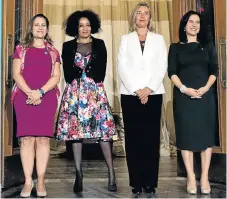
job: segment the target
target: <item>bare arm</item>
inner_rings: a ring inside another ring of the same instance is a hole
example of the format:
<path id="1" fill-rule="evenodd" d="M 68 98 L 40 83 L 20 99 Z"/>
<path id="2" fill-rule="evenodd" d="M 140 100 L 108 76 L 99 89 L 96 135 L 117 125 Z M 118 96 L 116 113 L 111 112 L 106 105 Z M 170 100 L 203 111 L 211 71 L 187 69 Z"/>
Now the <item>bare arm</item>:
<path id="1" fill-rule="evenodd" d="M 198 94 L 200 97 L 206 93 L 214 83 L 216 80 L 216 76 L 214 75 L 210 75 L 207 82 L 205 86 L 198 89 Z"/>
<path id="2" fill-rule="evenodd" d="M 186 86 L 186 89 L 184 91 L 185 94 L 193 98 L 199 98 L 202 96 L 198 96 L 198 91 L 196 89 L 192 88 L 187 88 Z M 171 80 L 176 87 L 180 90 L 183 85 L 181 81 L 177 75 L 172 75 L 171 78 Z"/>
<path id="3" fill-rule="evenodd" d="M 206 85 L 206 87 L 210 88 L 212 86 L 216 80 L 216 76 L 214 75 L 210 75 Z"/>
<path id="4" fill-rule="evenodd" d="M 13 62 L 13 78 L 15 81 L 17 85 L 23 92 L 27 94 L 31 92 L 31 90 L 25 81 L 23 77 L 20 72 L 20 69 L 21 65 L 20 67 L 21 62 L 20 59 L 14 59 Z"/>
<path id="5" fill-rule="evenodd" d="M 172 75 L 171 78 L 171 80 L 175 86 L 179 89 L 180 89 L 182 85 L 183 85 L 181 81 L 177 75 Z"/>

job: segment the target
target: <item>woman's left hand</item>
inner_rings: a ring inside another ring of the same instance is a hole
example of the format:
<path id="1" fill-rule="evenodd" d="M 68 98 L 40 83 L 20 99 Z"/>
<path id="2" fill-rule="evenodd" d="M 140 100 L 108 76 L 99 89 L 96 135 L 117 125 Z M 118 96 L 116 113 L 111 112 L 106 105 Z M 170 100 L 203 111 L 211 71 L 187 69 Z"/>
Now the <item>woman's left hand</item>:
<path id="1" fill-rule="evenodd" d="M 209 91 L 209 88 L 206 86 L 202 87 L 197 90 L 197 95 L 198 97 L 202 97 L 205 93 Z"/>
<path id="2" fill-rule="evenodd" d="M 41 98 L 41 94 L 40 94 L 39 90 L 32 90 L 31 93 L 28 94 L 28 98 L 26 102 L 28 104 L 33 104 L 33 103 Z"/>
<path id="3" fill-rule="evenodd" d="M 148 97 L 147 97 L 143 100 L 141 100 L 141 102 L 144 106 L 148 101 Z"/>
<path id="4" fill-rule="evenodd" d="M 37 106 L 37 105 L 41 104 L 42 100 L 40 99 L 39 99 L 32 104 L 33 105 Z"/>

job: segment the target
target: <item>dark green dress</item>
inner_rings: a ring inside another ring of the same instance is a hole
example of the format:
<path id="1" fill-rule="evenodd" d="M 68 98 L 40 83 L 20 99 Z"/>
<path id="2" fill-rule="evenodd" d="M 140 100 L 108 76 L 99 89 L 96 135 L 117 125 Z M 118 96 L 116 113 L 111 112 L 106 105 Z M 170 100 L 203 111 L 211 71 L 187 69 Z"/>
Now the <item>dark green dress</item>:
<path id="1" fill-rule="evenodd" d="M 174 86 L 173 95 L 173 106 L 176 136 L 176 140 L 177 148 L 182 150 L 201 151 L 218 144 L 218 127 L 217 104 L 217 92 L 214 84 L 207 93 L 203 95 L 201 99 L 193 99 L 185 94 L 182 94 L 178 88 Z M 170 78 L 175 74 L 179 77 L 182 83 L 187 87 L 197 89 L 206 85 L 207 82 L 210 75 L 218 76 L 218 63 L 216 50 L 214 46 L 210 44 L 203 48 L 199 43 L 194 42 L 185 44 L 177 43 L 173 43 L 170 47 L 168 59 L 168 74 Z"/>

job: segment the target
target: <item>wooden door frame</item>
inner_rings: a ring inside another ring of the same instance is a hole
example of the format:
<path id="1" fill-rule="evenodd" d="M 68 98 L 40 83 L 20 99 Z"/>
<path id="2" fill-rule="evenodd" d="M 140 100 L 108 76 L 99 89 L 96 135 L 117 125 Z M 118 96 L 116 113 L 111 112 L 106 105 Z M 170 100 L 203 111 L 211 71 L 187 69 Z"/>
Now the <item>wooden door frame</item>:
<path id="1" fill-rule="evenodd" d="M 223 7 L 224 8 L 226 8 L 226 0 L 218 0 L 218 2 L 214 0 L 213 0 L 214 8 L 215 27 L 215 41 L 218 54 L 218 61 L 220 72 L 218 80 L 217 78 L 218 86 L 218 106 L 219 112 L 218 110 L 219 122 L 219 136 L 221 140 L 220 143 L 220 148 L 216 149 L 218 153 L 226 153 L 226 87 L 224 91 L 224 89 L 222 86 L 222 76 L 221 71 L 222 73 L 222 67 L 226 67 L 226 61 L 227 57 L 226 56 L 225 58 L 225 63 L 222 62 L 220 55 L 221 48 L 220 45 L 220 38 L 224 38 L 225 43 L 226 45 L 226 16 L 224 17 L 222 16 L 226 15 L 226 10 L 227 9 L 218 9 L 217 3 Z M 222 103 L 224 107 L 220 107 Z M 224 12 L 224 10 L 225 10 L 225 14 L 220 12 Z M 226 55 L 226 53 L 225 52 L 225 57 Z"/>
<path id="2" fill-rule="evenodd" d="M 13 11 L 12 14 L 7 16 L 6 9 L 6 2 L 11 2 L 15 4 L 15 0 L 3 0 L 3 19 L 2 28 L 3 32 L 2 39 L 3 37 L 2 44 L 4 50 L 2 52 L 2 81 L 1 79 L 2 83 L 1 88 L 2 88 L 2 92 L 4 92 L 5 86 L 5 80 L 6 82 L 5 75 L 5 70 L 4 68 L 6 60 L 5 58 L 6 56 L 6 39 L 7 37 L 6 32 L 6 28 L 3 28 L 7 26 L 6 21 L 6 17 L 9 17 L 10 15 L 13 21 L 15 20 L 15 16 Z M 27 3 L 32 1 L 30 0 L 24 0 L 22 6 L 25 10 L 32 10 L 31 15 L 34 15 L 38 13 L 42 13 L 43 11 L 43 0 L 33 0 L 32 4 Z M 10 139 L 7 134 L 5 136 L 4 132 L 3 134 L 5 126 L 4 125 L 4 117 L 1 117 L 1 125 L 2 123 L 1 130 L 1 137 L 3 145 L 2 149 L 3 155 L 7 154 L 8 155 L 12 155 L 13 153 L 12 146 L 12 142 L 10 143 L 8 142 Z M 28 22 L 31 16 L 23 14 L 27 12 L 23 12 L 22 15 L 23 20 L 22 21 L 22 29 L 25 30 Z M 2 93 L 2 110 L 1 115 L 5 115 L 3 113 L 5 105 L 6 104 L 3 104 L 5 100 L 5 93 Z M 5 145 L 6 141 L 10 145 L 6 146 Z M 22 31 L 22 37 L 25 32 L 25 31 Z M 14 39 L 13 37 L 13 41 L 14 43 Z"/>
<path id="3" fill-rule="evenodd" d="M 12 102 L 8 101 L 6 102 L 5 98 L 6 96 L 6 75 L 6 48 L 7 38 L 8 34 L 6 28 L 7 26 L 6 19 L 12 21 L 12 23 L 14 23 L 15 17 L 15 0 L 2 0 L 2 14 L 2 45 L 1 74 L 2 78 L 1 79 L 1 93 L 2 91 L 1 100 L 1 155 L 1 183 L 2 187 L 10 186 L 15 183 L 19 183 L 17 182 L 13 182 L 16 181 L 15 176 L 20 174 L 15 171 L 11 168 L 8 167 L 10 160 L 10 165 L 14 164 L 15 161 L 18 162 L 18 153 L 17 155 L 13 154 L 13 144 L 12 139 L 9 134 L 9 129 L 8 131 L 4 128 L 6 128 L 4 121 L 5 121 L 5 113 L 4 111 L 7 104 Z M 24 11 L 22 14 L 22 21 L 25 22 L 23 27 L 21 28 L 25 29 L 27 25 L 27 23 L 31 17 L 33 15 L 34 15 L 38 13 L 43 13 L 43 0 L 23 0 L 23 4 L 27 2 L 32 2 L 29 7 L 22 7 L 27 11 L 31 10 L 31 16 L 24 17 L 23 18 Z M 11 13 L 7 12 L 7 8 L 6 10 L 8 4 L 13 8 Z M 15 31 L 12 32 L 13 38 L 13 45 L 14 43 L 14 33 Z M 17 169 L 23 171 L 22 168 L 17 167 L 19 168 Z M 14 179 L 11 178 L 14 177 Z"/>
<path id="4" fill-rule="evenodd" d="M 22 12 L 22 37 L 25 34 L 27 26 L 28 21 L 30 20 L 31 16 L 35 16 L 34 15 L 39 13 L 43 13 L 43 0 L 23 0 L 22 3 L 22 10 L 27 10 L 27 12 Z"/>
<path id="5" fill-rule="evenodd" d="M 186 13 L 189 10 L 195 10 L 196 8 L 196 0 L 191 0 L 187 1 L 183 0 L 172 0 L 172 4 L 173 22 L 173 39 L 172 37 L 173 42 L 177 42 L 179 41 L 178 32 L 180 22 L 181 18 L 185 12 Z"/>
<path id="6" fill-rule="evenodd" d="M 2 40 L 3 36 L 2 34 L 3 28 L 2 19 L 0 22 L 0 44 L 2 47 Z M 1 160 L 2 160 L 2 157 L 4 157 L 4 151 L 2 150 L 3 148 L 3 144 L 4 140 L 2 138 L 0 142 L 1 146 L 0 144 L 1 150 Z M 4 162 L 5 161 L 1 161 L 1 182 L 1 184 L 3 179 L 2 175 L 3 177 L 3 172 L 4 170 L 2 168 L 4 168 Z M 0 1 L 0 10 L 1 16 L 3 19 L 3 3 L 4 2 Z M 3 58 L 2 54 L 3 52 L 1 47 L 0 52 L 0 62 L 2 65 L 2 56 Z M 0 122 L 1 138 L 2 136 L 2 118 Z M 1 111 L 2 111 L 2 97 L 0 100 L 0 110 Z M 1 87 L 0 89 L 2 93 L 2 82 L 0 82 L 0 87 Z M 1 77 L 2 80 L 2 71 L 0 71 Z M 0 116 L 1 114 L 1 112 L 0 112 Z"/>
<path id="7" fill-rule="evenodd" d="M 12 148 L 10 143 L 8 142 L 10 141 L 9 137 L 9 133 L 5 134 L 5 128 L 6 130 L 5 121 L 6 98 L 6 94 L 5 90 L 6 86 L 6 69 L 6 65 L 8 57 L 8 55 L 6 59 L 7 43 L 7 39 L 8 35 L 7 30 L 8 32 L 7 25 L 7 20 L 10 16 L 10 20 L 14 23 L 15 17 L 15 12 L 12 12 L 12 15 L 8 16 L 7 15 L 7 4 L 13 10 L 15 9 L 15 5 L 14 0 L 3 0 L 3 14 L 2 19 L 3 17 L 2 24 L 2 61 L 1 76 L 2 74 L 1 83 L 1 89 L 2 93 L 1 98 L 1 108 L 2 106 L 1 113 L 1 139 L 2 144 L 1 147 L 2 154 L 1 159 L 2 164 L 1 171 L 1 183 L 3 183 L 4 182 L 5 156 L 8 155 L 12 154 Z"/>
<path id="8" fill-rule="evenodd" d="M 178 0 L 173 0 L 172 2 L 173 24 L 173 35 L 172 42 L 177 42 L 179 41 L 178 32 L 180 21 L 184 13 L 190 9 L 193 9 L 195 4 L 195 0 L 190 1 L 194 3 L 188 4 L 187 6 L 183 3 L 186 1 Z M 222 125 L 222 121 L 226 121 L 226 107 L 223 111 L 220 107 L 220 98 L 223 97 L 223 92 L 222 92 L 220 80 L 218 78 L 218 99 L 219 97 L 218 104 L 219 126 L 219 128 L 220 147 L 214 147 L 213 149 L 213 153 L 226 153 L 226 126 L 227 125 Z M 220 29 L 219 27 L 226 26 L 226 21 L 220 21 L 218 19 L 218 23 L 216 20 L 215 26 L 215 31 L 216 29 L 215 35 L 219 34 L 226 35 L 226 29 L 227 28 L 225 28 Z M 220 12 L 217 7 L 218 6 L 214 6 L 214 14 L 215 20 L 218 14 L 223 14 L 218 12 Z M 216 44 L 217 42 L 216 48 L 218 52 L 218 42 L 216 37 Z M 221 34 L 219 31 L 217 34 L 217 30 L 222 30 Z M 214 0 L 214 5 L 217 3 L 216 0 Z M 226 20 L 226 17 L 222 19 Z M 224 130 L 223 128 L 222 130 L 223 126 L 225 126 Z M 219 60 L 219 65 L 220 63 L 220 58 Z"/>
<path id="9" fill-rule="evenodd" d="M 8 0 L 10 1 L 4 0 L 3 1 L 3 32 L 2 30 L 3 36 L 2 45 L 3 49 L 2 54 L 2 70 L 1 68 L 2 74 L 2 85 L 2 110 L 1 115 L 5 117 L 4 112 L 6 105 L 5 98 L 6 92 L 5 94 L 6 80 L 6 62 L 7 40 L 7 25 L 6 18 L 8 18 L 10 17 L 10 21 L 11 19 L 13 24 L 15 19 L 15 14 L 13 11 L 10 16 L 8 16 L 7 15 L 7 5 L 11 4 L 10 5 L 10 8 L 15 9 L 15 5 L 14 0 Z M 1 117 L 2 127 L 2 132 L 1 130 L 2 136 L 1 138 L 3 142 L 2 151 L 3 151 L 3 155 L 7 154 L 12 154 L 12 150 L 11 145 L 8 141 L 9 141 L 9 136 L 7 133 L 6 135 L 4 134 L 5 128 L 5 124 L 4 122 L 5 118 L 3 117 Z M 6 147 L 6 143 L 7 141 L 8 145 Z M 14 42 L 14 41 L 15 40 L 11 41 Z M 14 33 L 14 30 L 13 31 Z"/>

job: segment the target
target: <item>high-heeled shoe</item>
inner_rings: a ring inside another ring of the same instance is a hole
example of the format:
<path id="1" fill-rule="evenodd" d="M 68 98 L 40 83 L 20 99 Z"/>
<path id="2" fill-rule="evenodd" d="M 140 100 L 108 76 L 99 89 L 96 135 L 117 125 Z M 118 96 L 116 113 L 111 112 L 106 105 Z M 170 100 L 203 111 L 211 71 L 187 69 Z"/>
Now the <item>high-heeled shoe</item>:
<path id="1" fill-rule="evenodd" d="M 207 195 L 209 195 L 211 191 L 211 189 L 205 189 L 201 188 L 201 193 Z"/>
<path id="2" fill-rule="evenodd" d="M 108 182 L 108 191 L 115 192 L 117 191 L 117 187 L 116 183 L 112 184 L 109 184 Z"/>
<path id="3" fill-rule="evenodd" d="M 187 193 L 192 195 L 196 195 L 197 193 L 197 189 L 191 189 L 187 187 Z"/>
<path id="4" fill-rule="evenodd" d="M 83 191 L 83 176 L 82 172 L 77 172 L 76 170 L 76 177 L 74 185 L 73 190 L 75 193 L 79 193 Z"/>
<path id="5" fill-rule="evenodd" d="M 142 187 L 145 193 L 151 193 L 155 194 L 156 192 L 155 188 L 151 186 L 144 186 Z"/>
<path id="6" fill-rule="evenodd" d="M 46 197 L 47 196 L 47 192 L 45 187 L 44 186 L 44 191 L 38 191 L 38 186 L 36 183 L 36 191 L 37 197 Z"/>
<path id="7" fill-rule="evenodd" d="M 33 180 L 29 191 L 25 191 L 25 187 L 27 185 L 24 185 L 24 187 L 23 187 L 21 192 L 20 195 L 21 198 L 27 198 L 31 196 L 31 193 L 34 186 L 34 183 Z"/>
<path id="8" fill-rule="evenodd" d="M 209 182 L 208 180 L 208 182 L 209 186 L 205 188 L 205 187 L 202 186 L 201 182 L 200 180 L 201 189 L 201 193 L 206 195 L 210 194 L 211 190 L 211 188 Z"/>
<path id="9" fill-rule="evenodd" d="M 115 174 L 112 175 L 114 175 L 114 178 L 111 182 L 110 178 L 110 174 L 108 172 L 108 191 L 115 192 L 117 191 L 117 187 L 116 182 Z M 112 172 L 114 173 L 114 171 Z"/>
<path id="10" fill-rule="evenodd" d="M 193 195 L 197 194 L 196 180 L 194 177 L 195 183 L 195 188 L 189 187 L 188 184 L 188 177 L 187 179 L 187 193 Z"/>
<path id="11" fill-rule="evenodd" d="M 138 195 L 142 193 L 142 188 L 140 187 L 135 187 L 132 189 L 132 193 Z"/>

